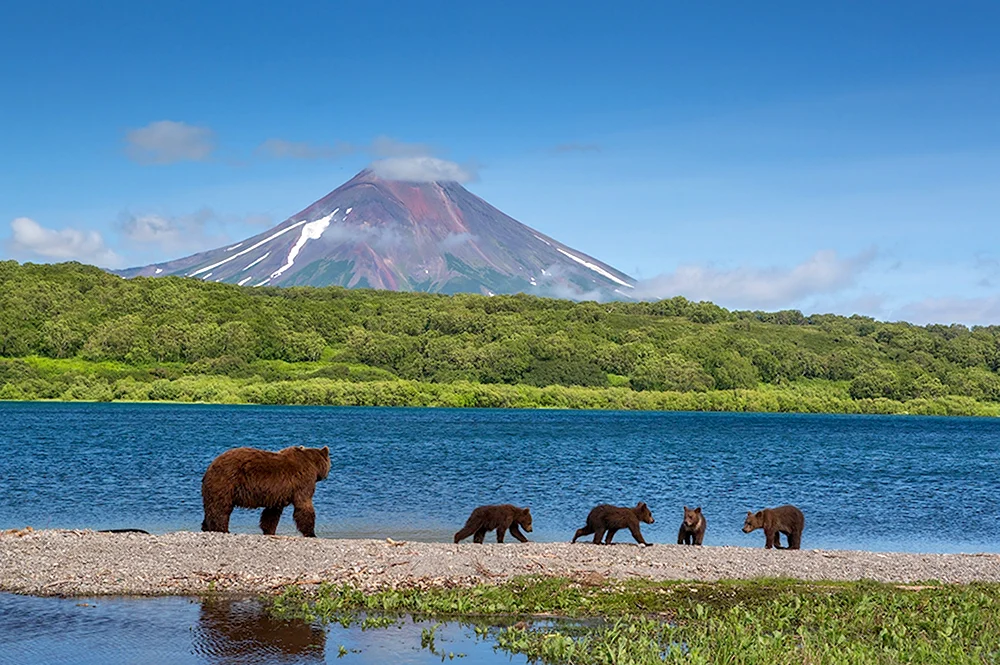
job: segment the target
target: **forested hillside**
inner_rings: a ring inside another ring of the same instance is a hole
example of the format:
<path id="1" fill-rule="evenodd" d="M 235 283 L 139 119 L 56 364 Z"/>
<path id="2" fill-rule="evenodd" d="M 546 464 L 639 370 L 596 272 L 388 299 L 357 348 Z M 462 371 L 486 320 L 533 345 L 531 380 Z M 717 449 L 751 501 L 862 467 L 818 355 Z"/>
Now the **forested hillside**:
<path id="1" fill-rule="evenodd" d="M 1000 414 L 1000 327 L 928 326 L 878 322 L 866 317 L 732 311 L 678 297 L 657 302 L 578 303 L 527 296 L 436 295 L 333 288 L 248 288 L 173 277 L 123 279 L 89 266 L 20 264 L 0 262 L 0 399 L 111 399 L 334 404 L 383 404 L 863 412 L 973 413 Z"/>

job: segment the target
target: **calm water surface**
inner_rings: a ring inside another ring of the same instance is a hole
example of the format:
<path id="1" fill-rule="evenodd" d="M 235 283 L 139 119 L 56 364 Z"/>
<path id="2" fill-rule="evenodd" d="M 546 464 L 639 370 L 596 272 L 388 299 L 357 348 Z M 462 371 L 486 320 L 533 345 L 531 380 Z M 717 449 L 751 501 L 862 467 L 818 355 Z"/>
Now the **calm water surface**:
<path id="1" fill-rule="evenodd" d="M 270 618 L 258 602 L 250 600 L 203 600 L 180 598 L 132 599 L 109 598 L 87 599 L 34 598 L 0 594 L 0 665 L 40 665 L 73 663 L 79 665 L 175 665 L 281 665 L 343 662 L 369 664 L 395 663 L 409 665 L 440 663 L 451 653 L 463 655 L 453 661 L 467 665 L 495 665 L 526 662 L 525 658 L 494 651 L 491 640 L 477 641 L 474 629 L 456 624 L 439 625 L 435 633 L 435 654 L 421 647 L 421 631 L 436 624 L 403 619 L 397 627 L 362 631 L 358 624 L 346 629 L 336 624 L 326 628 L 299 621 L 280 621 Z M 346 661 L 338 661 L 344 647 Z"/>
<path id="2" fill-rule="evenodd" d="M 986 418 L 427 409 L 32 403 L 0 403 L 0 528 L 142 528 L 155 532 L 199 529 L 201 519 L 200 478 L 211 459 L 234 445 L 278 449 L 287 445 L 330 446 L 334 466 L 329 479 L 316 487 L 317 533 L 323 537 L 387 537 L 448 541 L 476 504 L 508 502 L 532 506 L 536 540 L 568 540 L 594 504 L 648 502 L 657 521 L 642 530 L 651 542 L 675 542 L 683 505 L 702 506 L 708 521 L 706 545 L 763 545 L 763 534 L 744 535 L 740 530 L 746 510 L 792 502 L 807 514 L 803 546 L 913 551 L 1000 551 L 1000 421 Z M 231 524 L 234 531 L 256 532 L 257 511 L 237 511 Z M 288 510 L 278 532 L 294 532 Z"/>

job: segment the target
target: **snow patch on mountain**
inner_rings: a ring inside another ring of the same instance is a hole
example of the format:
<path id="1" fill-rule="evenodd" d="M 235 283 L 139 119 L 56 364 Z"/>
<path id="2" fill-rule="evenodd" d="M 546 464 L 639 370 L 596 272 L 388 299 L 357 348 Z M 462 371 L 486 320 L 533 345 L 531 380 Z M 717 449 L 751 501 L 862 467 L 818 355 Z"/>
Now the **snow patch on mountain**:
<path id="1" fill-rule="evenodd" d="M 266 253 L 252 262 L 243 269 L 243 271 L 247 270 L 251 268 L 265 259 L 269 256 L 271 252 L 267 251 Z"/>
<path id="2" fill-rule="evenodd" d="M 329 227 L 331 221 L 340 208 L 322 218 L 304 225 L 298 239 L 291 248 L 287 257 L 284 265 L 270 275 L 270 279 L 275 279 L 287 270 L 292 267 L 296 258 L 304 245 L 310 240 L 315 240 L 320 238 L 325 230 Z"/>
<path id="3" fill-rule="evenodd" d="M 200 269 L 190 274 L 189 276 L 196 276 L 201 273 L 207 271 L 212 270 L 269 242 L 277 238 L 291 230 L 299 227 L 308 223 L 306 219 L 286 227 L 250 247 L 218 262 Z"/>
<path id="4" fill-rule="evenodd" d="M 630 288 L 634 288 L 632 285 L 620 279 L 598 266 L 557 247 L 556 250 L 563 254 L 569 258 L 597 273 L 623 286 Z"/>

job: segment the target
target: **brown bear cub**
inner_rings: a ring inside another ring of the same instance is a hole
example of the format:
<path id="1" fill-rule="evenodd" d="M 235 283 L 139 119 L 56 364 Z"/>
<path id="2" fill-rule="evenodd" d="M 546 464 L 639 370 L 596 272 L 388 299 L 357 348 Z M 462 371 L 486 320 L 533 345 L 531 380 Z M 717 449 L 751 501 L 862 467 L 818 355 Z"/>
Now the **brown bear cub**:
<path id="1" fill-rule="evenodd" d="M 789 504 L 771 509 L 763 509 L 755 514 L 749 511 L 742 529 L 744 533 L 750 533 L 756 529 L 763 528 L 765 535 L 765 549 L 775 548 L 782 549 L 779 534 L 785 534 L 788 541 L 788 549 L 800 549 L 801 537 L 804 526 L 804 514 L 796 507 Z"/>
<path id="2" fill-rule="evenodd" d="M 314 448 L 295 446 L 274 452 L 244 447 L 228 450 L 217 457 L 209 466 L 202 480 L 202 493 L 204 512 L 202 531 L 228 532 L 229 520 L 234 507 L 247 508 L 264 508 L 259 523 L 264 534 L 274 535 L 284 508 L 290 504 L 294 506 L 293 518 L 299 531 L 306 537 L 315 537 L 315 513 L 312 501 L 316 483 L 327 478 L 331 465 L 328 447 Z"/>
<path id="3" fill-rule="evenodd" d="M 697 545 L 698 546 L 702 545 L 707 524 L 700 507 L 691 510 L 687 506 L 683 506 L 684 516 L 678 535 L 677 544 Z"/>
<path id="4" fill-rule="evenodd" d="M 532 518 L 528 507 L 522 508 L 509 504 L 480 506 L 474 509 L 462 529 L 454 535 L 454 542 L 458 543 L 469 536 L 474 534 L 474 543 L 483 543 L 485 535 L 488 531 L 496 530 L 497 543 L 503 543 L 505 534 L 508 529 L 513 536 L 521 542 L 529 542 L 519 529 L 520 525 L 526 532 L 532 532 Z"/>
<path id="5" fill-rule="evenodd" d="M 625 528 L 629 529 L 633 537 L 639 544 L 649 546 L 652 544 L 645 542 L 640 531 L 640 521 L 649 524 L 655 523 L 653 517 L 646 503 L 640 502 L 632 508 L 601 504 L 592 509 L 588 515 L 586 522 L 586 526 L 577 530 L 571 542 L 575 543 L 579 537 L 594 534 L 593 544 L 601 544 L 602 537 L 607 534 L 603 544 L 610 545 L 616 531 Z"/>

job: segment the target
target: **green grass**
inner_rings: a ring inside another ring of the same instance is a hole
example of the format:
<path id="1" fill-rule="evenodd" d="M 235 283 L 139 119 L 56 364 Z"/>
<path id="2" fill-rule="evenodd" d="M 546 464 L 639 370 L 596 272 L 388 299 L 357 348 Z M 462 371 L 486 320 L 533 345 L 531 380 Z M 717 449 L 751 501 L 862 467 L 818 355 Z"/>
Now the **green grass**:
<path id="1" fill-rule="evenodd" d="M 498 586 L 480 586 L 464 589 L 396 590 L 367 594 L 349 587 L 324 586 L 313 596 L 292 588 L 271 602 L 271 612 L 280 617 L 332 622 L 361 613 L 383 616 L 413 615 L 434 620 L 454 620 L 477 624 L 479 635 L 490 635 L 500 649 L 546 663 L 602 664 L 701 663 L 853 664 L 880 663 L 1000 663 L 1000 585 L 927 585 L 905 586 L 870 583 L 807 583 L 785 580 L 702 583 L 631 581 L 588 586 L 565 579 L 522 579 Z M 550 621 L 553 616 L 568 619 L 599 619 L 580 623 Z M 392 625 L 384 620 L 368 627 Z"/>

